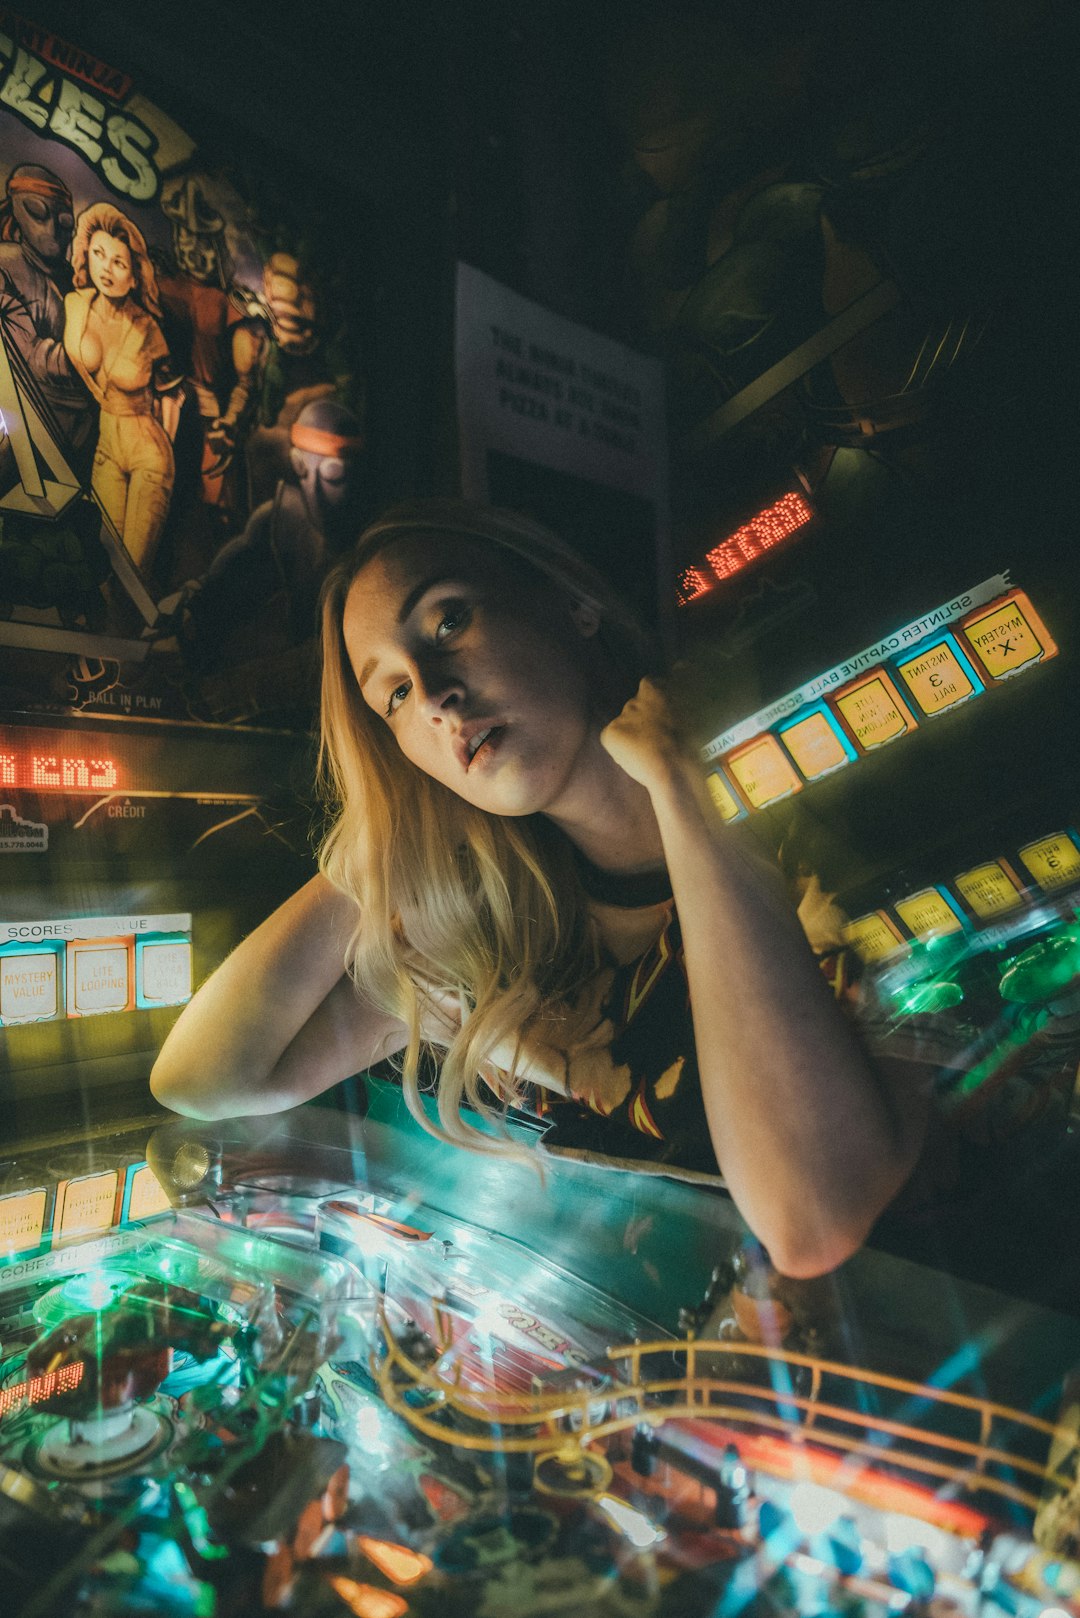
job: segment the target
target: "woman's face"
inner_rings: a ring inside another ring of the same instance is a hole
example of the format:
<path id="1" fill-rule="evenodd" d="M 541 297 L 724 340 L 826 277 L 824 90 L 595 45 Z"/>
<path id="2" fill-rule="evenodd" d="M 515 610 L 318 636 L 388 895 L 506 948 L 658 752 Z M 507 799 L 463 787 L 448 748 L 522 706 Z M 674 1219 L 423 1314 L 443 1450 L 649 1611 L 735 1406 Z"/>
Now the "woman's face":
<path id="1" fill-rule="evenodd" d="M 130 251 L 126 243 L 102 230 L 97 230 L 91 237 L 88 253 L 88 271 L 94 287 L 106 297 L 114 301 L 120 300 L 130 293 L 135 282 Z"/>
<path id="2" fill-rule="evenodd" d="M 573 603 L 554 588 L 512 571 L 484 545 L 451 537 L 402 540 L 391 544 L 363 568 L 350 587 L 343 618 L 344 639 L 364 701 L 390 729 L 402 753 L 421 770 L 479 808 L 506 816 L 555 811 L 571 786 L 576 767 L 604 721 L 595 716 L 586 640 L 596 625 L 576 623 Z"/>

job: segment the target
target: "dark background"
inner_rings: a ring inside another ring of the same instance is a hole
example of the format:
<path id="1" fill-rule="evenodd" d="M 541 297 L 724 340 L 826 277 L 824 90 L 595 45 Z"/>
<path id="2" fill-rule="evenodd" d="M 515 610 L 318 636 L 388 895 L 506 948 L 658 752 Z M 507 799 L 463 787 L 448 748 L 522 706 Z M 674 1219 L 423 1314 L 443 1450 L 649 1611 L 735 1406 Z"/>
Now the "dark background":
<path id="1" fill-rule="evenodd" d="M 774 844 L 810 820 L 828 825 L 816 848 L 853 904 L 887 898 L 1077 817 L 1077 556 L 1074 483 L 1077 429 L 1075 274 L 1077 11 L 1059 0 L 828 0 L 662 6 L 629 0 L 472 0 L 458 5 L 317 0 L 299 9 L 243 3 L 146 8 L 127 0 L 93 9 L 54 3 L 36 19 L 132 73 L 140 87 L 200 140 L 253 144 L 338 208 L 343 243 L 352 231 L 373 304 L 369 426 L 377 497 L 454 488 L 451 285 L 461 258 L 549 308 L 665 358 L 669 385 L 675 568 L 688 565 L 786 487 L 807 490 L 818 514 L 808 529 L 763 564 L 677 613 L 689 726 L 701 740 L 960 590 L 1004 569 L 1030 593 L 1062 646 L 1061 657 L 753 821 Z M 899 288 L 900 308 L 835 360 L 816 366 L 733 434 L 694 448 L 693 435 L 719 406 L 881 277 Z M 608 564 L 617 548 L 608 534 L 594 553 Z"/>

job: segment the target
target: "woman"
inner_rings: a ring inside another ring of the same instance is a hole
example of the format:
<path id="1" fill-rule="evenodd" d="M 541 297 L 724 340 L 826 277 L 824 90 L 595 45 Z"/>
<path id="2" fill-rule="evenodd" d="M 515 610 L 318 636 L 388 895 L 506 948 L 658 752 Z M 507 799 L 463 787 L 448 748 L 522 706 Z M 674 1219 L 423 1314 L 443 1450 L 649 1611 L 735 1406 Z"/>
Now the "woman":
<path id="1" fill-rule="evenodd" d="M 75 290 L 65 296 L 64 344 L 69 357 L 101 408 L 100 427 L 91 480 L 92 490 L 135 564 L 149 575 L 168 510 L 175 476 L 172 442 L 160 419 L 175 411 L 173 397 L 161 398 L 181 380 L 169 377 L 165 366 L 168 352 L 159 322 L 161 315 L 156 278 L 142 234 L 129 218 L 111 204 L 101 201 L 84 210 L 77 221 L 72 260 Z"/>
<path id="2" fill-rule="evenodd" d="M 524 519 L 455 502 L 413 502 L 373 524 L 326 582 L 323 627 L 322 764 L 338 813 L 322 850 L 321 873 L 256 930 L 195 996 L 168 1037 L 151 1082 L 164 1103 L 199 1118 L 272 1111 L 302 1101 L 390 1053 L 401 1052 L 405 1095 L 422 1122 L 417 1070 L 424 1044 L 439 1051 L 439 1132 L 474 1149 L 500 1149 L 461 1116 L 461 1097 L 490 1110 L 491 1094 L 551 1114 L 572 1142 L 612 1126 L 622 1156 L 627 1138 L 663 1135 L 656 1116 L 677 1099 L 698 1114 L 709 1167 L 718 1164 L 739 1207 L 781 1271 L 796 1276 L 824 1273 L 852 1253 L 912 1167 L 922 1133 L 919 1104 L 876 1078 L 826 989 L 781 887 L 715 819 L 655 684 L 639 680 L 646 649 L 641 633 L 595 575 L 546 531 Z M 660 1006 L 649 1037 L 675 1038 L 675 1059 L 653 1062 L 650 1083 L 633 1069 L 645 1005 Z"/>

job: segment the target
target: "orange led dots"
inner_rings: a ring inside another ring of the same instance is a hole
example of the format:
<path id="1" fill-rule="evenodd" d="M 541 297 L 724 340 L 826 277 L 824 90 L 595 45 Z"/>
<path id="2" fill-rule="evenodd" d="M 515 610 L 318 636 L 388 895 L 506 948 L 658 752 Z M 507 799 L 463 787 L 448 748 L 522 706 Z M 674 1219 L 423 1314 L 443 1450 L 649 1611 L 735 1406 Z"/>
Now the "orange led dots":
<path id="1" fill-rule="evenodd" d="M 678 586 L 678 605 L 685 605 L 707 592 L 711 582 L 704 572 L 698 568 L 692 567 L 686 569 L 679 575 Z"/>
<path id="2" fill-rule="evenodd" d="M 28 785 L 36 790 L 105 791 L 116 789 L 119 778 L 117 767 L 113 759 L 40 753 L 30 755 Z"/>
<path id="3" fill-rule="evenodd" d="M 731 577 L 781 543 L 813 519 L 814 511 L 803 493 L 791 490 L 762 510 L 708 551 L 703 561 L 694 567 L 683 570 L 678 578 L 677 599 L 679 605 L 685 605 L 703 595 L 717 582 Z"/>

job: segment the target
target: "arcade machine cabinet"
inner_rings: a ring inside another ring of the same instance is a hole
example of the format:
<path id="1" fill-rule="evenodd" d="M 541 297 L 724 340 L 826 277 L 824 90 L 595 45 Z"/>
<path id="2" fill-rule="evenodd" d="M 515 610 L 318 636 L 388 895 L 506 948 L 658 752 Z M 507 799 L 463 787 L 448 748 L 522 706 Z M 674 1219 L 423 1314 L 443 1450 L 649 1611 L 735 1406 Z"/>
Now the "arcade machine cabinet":
<path id="1" fill-rule="evenodd" d="M 195 986 L 251 928 L 310 873 L 310 816 L 298 805 L 310 761 L 307 741 L 288 734 L 238 734 L 225 728 L 70 720 L 50 723 L 4 723 L 0 755 L 4 782 L 0 821 L 5 876 L 0 927 L 0 1014 L 4 1108 L 0 1137 L 9 1154 L 22 1138 L 75 1126 L 93 1128 L 130 1110 L 153 1111 L 146 1084 L 153 1056 Z"/>
<path id="2" fill-rule="evenodd" d="M 531 1163 L 466 1157 L 417 1130 L 394 1089 L 369 1078 L 366 1116 L 315 1103 L 278 1116 L 202 1124 L 153 1110 L 143 1087 L 155 1049 L 191 982 L 308 870 L 265 786 L 311 766 L 296 738 L 155 726 L 7 725 L 14 825 L 49 829 L 47 861 L 22 848 L 0 971 L 8 1012 L 7 1118 L 0 1212 L 0 1552 L 12 1614 L 354 1614 L 361 1618 L 487 1613 L 706 1614 L 764 1609 L 1028 1615 L 1071 1610 L 1080 1595 L 1080 1565 L 1073 1563 L 1075 1418 L 1060 1397 L 1080 1351 L 1077 1317 L 870 1249 L 823 1281 L 796 1283 L 775 1274 L 719 1188 L 552 1156 L 541 1178 Z"/>
<path id="3" fill-rule="evenodd" d="M 277 801 L 301 793 L 311 760 L 294 737 L 22 710 L 6 716 L 0 744 L 2 1138 L 0 1204 L 0 1609 L 16 1618 L 134 1614 L 219 1618 L 283 1611 L 320 1618 L 687 1618 L 843 1614 L 855 1618 L 1053 1618 L 1080 1613 L 1076 1394 L 1063 1391 L 1080 1352 L 1080 1321 L 1072 1314 L 884 1250 L 867 1250 L 820 1283 L 791 1283 L 750 1243 L 721 1187 L 552 1157 L 541 1179 L 531 1163 L 454 1155 L 411 1124 L 393 1090 L 370 1085 L 367 1116 L 315 1104 L 276 1118 L 198 1124 L 153 1110 L 144 1088 L 154 1051 L 193 984 L 310 869 L 307 818 Z M 882 1043 L 939 1055 L 950 1104 L 990 1094 L 1068 1129 L 1077 947 L 1073 880 L 1080 858 L 1072 787 L 1040 795 L 1034 776 L 1051 743 L 1030 721 L 1032 692 L 1060 710 L 1077 638 L 1040 568 L 956 553 L 936 574 L 907 566 L 895 601 L 876 600 L 856 568 L 843 601 L 817 580 L 817 617 L 799 613 L 798 567 L 773 619 L 739 590 L 701 635 L 724 676 L 689 692 L 720 812 L 780 856 L 795 889 L 827 896 L 837 975 L 860 966 Z M 25 27 L 0 47 L 34 119 L 75 57 Z M 991 815 L 991 751 L 1009 714 L 1023 737 L 1015 786 Z M 301 265 L 295 257 L 240 285 L 298 310 Z M 682 611 L 698 620 L 724 568 L 686 554 Z M 228 199 L 179 187 L 168 195 L 177 222 L 206 227 Z M 804 527 L 792 503 L 763 525 L 774 586 L 786 583 L 775 535 Z M 938 816 L 913 815 L 928 779 L 948 787 Z M 61 127 L 88 149 L 65 76 Z M 104 528 L 112 563 L 134 589 L 120 534 Z M 836 511 L 817 531 L 836 579 Z M 35 167 L 57 170 L 62 139 L 52 134 Z M 147 205 L 139 217 L 166 250 L 166 223 Z M 72 168 L 80 207 L 97 191 Z"/>

